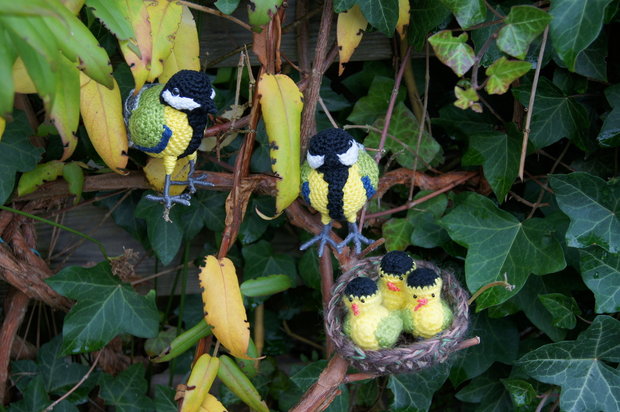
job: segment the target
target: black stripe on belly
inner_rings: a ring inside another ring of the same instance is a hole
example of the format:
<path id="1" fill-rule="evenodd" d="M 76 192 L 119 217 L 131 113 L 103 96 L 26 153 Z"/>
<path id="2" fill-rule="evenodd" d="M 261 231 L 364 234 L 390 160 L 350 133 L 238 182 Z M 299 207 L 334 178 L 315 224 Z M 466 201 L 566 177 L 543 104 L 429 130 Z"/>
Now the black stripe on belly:
<path id="1" fill-rule="evenodd" d="M 345 220 L 344 211 L 343 212 L 344 203 L 343 198 L 344 196 L 343 189 L 347 181 L 349 174 L 349 167 L 340 167 L 338 168 L 333 168 L 323 171 L 323 178 L 328 183 L 327 206 L 330 217 L 335 220 Z"/>
<path id="2" fill-rule="evenodd" d="M 193 131 L 192 137 L 186 149 L 178 158 L 182 158 L 187 156 L 195 152 L 201 144 L 204 133 L 208 120 L 207 114 L 193 113 L 188 113 L 188 119 L 189 125 L 192 127 Z"/>

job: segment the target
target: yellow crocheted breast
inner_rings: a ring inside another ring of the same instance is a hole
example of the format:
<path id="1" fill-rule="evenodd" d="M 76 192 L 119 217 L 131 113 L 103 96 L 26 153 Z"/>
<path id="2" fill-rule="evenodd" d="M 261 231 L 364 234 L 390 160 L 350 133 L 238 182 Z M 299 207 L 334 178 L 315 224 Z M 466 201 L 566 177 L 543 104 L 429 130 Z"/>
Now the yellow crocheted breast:
<path id="1" fill-rule="evenodd" d="M 409 304 L 406 310 L 408 310 L 412 317 L 413 329 L 413 335 L 425 338 L 430 338 L 443 330 L 446 318 L 441 301 L 436 301 L 432 303 L 420 308 L 416 312 L 413 305 Z"/>
<path id="2" fill-rule="evenodd" d="M 397 281 L 391 280 L 401 291 L 394 291 L 389 289 L 387 285 L 387 279 L 381 278 L 378 282 L 378 287 L 383 297 L 383 306 L 390 310 L 390 311 L 399 310 L 405 307 L 407 302 L 404 281 L 399 280 Z"/>
<path id="3" fill-rule="evenodd" d="M 375 305 L 371 308 L 367 308 L 363 313 L 358 316 L 353 316 L 349 313 L 347 316 L 350 323 L 350 335 L 352 340 L 361 348 L 365 350 L 375 350 L 379 349 L 379 343 L 375 333 L 378 327 L 379 323 L 389 315 L 388 310 L 382 306 L 378 305 Z"/>
<path id="4" fill-rule="evenodd" d="M 189 124 L 187 116 L 185 113 L 176 110 L 171 107 L 166 106 L 164 110 L 164 116 L 166 124 L 172 131 L 172 135 L 167 146 L 161 154 L 165 156 L 179 156 L 185 151 L 189 144 L 193 133 L 193 129 Z"/>

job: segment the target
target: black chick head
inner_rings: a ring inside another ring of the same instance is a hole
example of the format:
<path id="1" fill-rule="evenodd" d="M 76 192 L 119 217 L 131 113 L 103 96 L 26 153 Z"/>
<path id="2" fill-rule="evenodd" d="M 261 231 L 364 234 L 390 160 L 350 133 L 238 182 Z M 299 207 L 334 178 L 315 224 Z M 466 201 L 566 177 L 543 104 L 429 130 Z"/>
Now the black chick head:
<path id="1" fill-rule="evenodd" d="M 407 279 L 407 286 L 414 288 L 415 287 L 423 287 L 432 286 L 436 284 L 436 282 L 439 277 L 438 273 L 431 269 L 425 268 L 418 268 L 409 275 Z"/>
<path id="2" fill-rule="evenodd" d="M 393 275 L 397 276 L 406 274 L 415 268 L 415 264 L 413 260 L 407 253 L 400 251 L 390 251 L 383 256 L 380 263 L 380 268 L 382 272 L 389 275 Z"/>
<path id="3" fill-rule="evenodd" d="M 202 72 L 191 70 L 181 70 L 173 75 L 165 85 L 160 95 L 160 103 L 171 106 L 177 110 L 185 112 L 200 111 L 206 113 L 216 113 L 216 108 L 213 100 L 215 96 L 215 92 L 207 74 Z"/>
<path id="4" fill-rule="evenodd" d="M 359 297 L 366 296 L 370 296 L 375 294 L 379 290 L 375 282 L 369 278 L 365 277 L 357 277 L 352 280 L 346 287 L 344 292 L 345 296 Z"/>
<path id="5" fill-rule="evenodd" d="M 349 167 L 357 161 L 358 156 L 359 146 L 352 136 L 342 129 L 334 128 L 330 128 L 322 131 L 313 136 L 310 141 L 308 148 L 307 157 L 308 164 L 314 169 L 323 169 Z"/>

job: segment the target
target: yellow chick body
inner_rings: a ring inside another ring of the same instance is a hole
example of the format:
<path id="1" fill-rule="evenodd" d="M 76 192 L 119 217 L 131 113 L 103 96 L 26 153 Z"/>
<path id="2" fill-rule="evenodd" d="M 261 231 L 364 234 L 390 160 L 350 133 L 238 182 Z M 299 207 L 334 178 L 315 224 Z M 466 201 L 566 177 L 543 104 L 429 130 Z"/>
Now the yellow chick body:
<path id="1" fill-rule="evenodd" d="M 415 261 L 406 253 L 401 251 L 390 251 L 384 255 L 380 263 L 378 284 L 379 290 L 383 297 L 383 306 L 392 311 L 402 310 L 407 305 L 406 283 L 406 279 L 409 273 L 416 269 Z"/>

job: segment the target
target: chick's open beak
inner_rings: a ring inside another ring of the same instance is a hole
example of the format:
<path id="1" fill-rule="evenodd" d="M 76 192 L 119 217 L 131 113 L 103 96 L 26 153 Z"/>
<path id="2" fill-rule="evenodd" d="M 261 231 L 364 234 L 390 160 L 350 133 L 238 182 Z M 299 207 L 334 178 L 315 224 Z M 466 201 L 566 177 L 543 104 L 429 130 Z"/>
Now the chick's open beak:
<path id="1" fill-rule="evenodd" d="M 354 304 L 351 305 L 351 309 L 352 309 L 354 315 L 357 316 L 359 315 L 359 309 L 358 305 L 354 303 Z"/>
<path id="2" fill-rule="evenodd" d="M 428 303 L 428 299 L 424 298 L 420 298 L 422 299 L 417 299 L 418 304 L 414 309 L 414 311 L 416 311 Z"/>
<path id="3" fill-rule="evenodd" d="M 387 286 L 389 290 L 397 292 L 400 291 L 400 288 L 393 283 L 388 281 L 387 284 Z"/>

